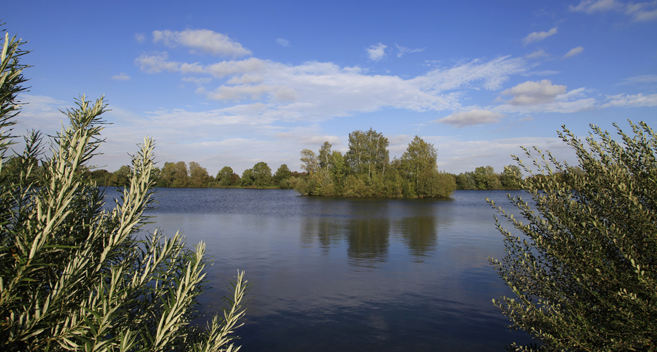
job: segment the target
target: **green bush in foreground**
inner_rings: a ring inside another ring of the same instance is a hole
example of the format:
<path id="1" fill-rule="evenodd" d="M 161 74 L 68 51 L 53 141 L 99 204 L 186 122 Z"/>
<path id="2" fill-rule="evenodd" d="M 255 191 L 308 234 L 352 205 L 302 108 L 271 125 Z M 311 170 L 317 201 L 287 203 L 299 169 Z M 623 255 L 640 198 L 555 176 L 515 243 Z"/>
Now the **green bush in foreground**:
<path id="1" fill-rule="evenodd" d="M 144 223 L 144 212 L 151 202 L 153 159 L 153 141 L 147 138 L 132 161 L 128 184 L 113 211 L 103 210 L 105 194 L 97 187 L 85 185 L 82 179 L 85 166 L 103 140 L 98 139 L 103 121 L 99 118 L 106 108 L 102 98 L 91 104 L 82 96 L 76 109 L 66 111 L 71 124 L 51 140 L 50 157 L 43 157 L 40 132 L 32 132 L 26 139 L 25 153 L 10 158 L 6 155 L 13 139 L 8 134 L 18 112 L 16 96 L 25 80 L 21 72 L 24 67 L 18 64 L 20 41 L 5 35 L 0 73 L 0 178 L 0 351 L 58 351 L 62 350 L 107 351 L 152 351 L 175 350 L 206 351 L 235 351 L 230 334 L 244 314 L 241 304 L 247 287 L 241 272 L 232 284 L 233 294 L 222 316 L 216 316 L 205 330 L 190 325 L 191 320 L 199 317 L 197 298 L 206 288 L 203 274 L 205 245 L 200 242 L 193 251 L 186 248 L 183 238 L 178 234 L 168 240 L 155 231 L 140 241 L 135 234 Z M 4 168 L 11 159 L 13 168 Z"/>
<path id="2" fill-rule="evenodd" d="M 609 134 L 594 126 L 586 146 L 564 127 L 560 137 L 575 150 L 582 171 L 558 162 L 548 153 L 548 159 L 542 154 L 542 162 L 533 161 L 539 171 L 550 176 L 561 173 L 561 177 L 529 177 L 521 184 L 533 197 L 535 209 L 519 197 L 510 199 L 525 219 L 525 224 L 497 207 L 523 236 L 514 236 L 497 221 L 497 227 L 505 237 L 506 256 L 502 261 L 490 259 L 492 263 L 515 294 L 515 298 L 504 297 L 493 302 L 513 321 L 512 328 L 526 330 L 540 343 L 536 346 L 511 346 L 517 350 L 576 351 L 652 351 L 657 349 L 657 138 L 651 128 L 644 123 L 635 125 L 630 122 L 635 136 L 628 136 L 617 127 L 622 143 L 612 140 Z M 532 172 L 515 158 L 527 172 Z"/>

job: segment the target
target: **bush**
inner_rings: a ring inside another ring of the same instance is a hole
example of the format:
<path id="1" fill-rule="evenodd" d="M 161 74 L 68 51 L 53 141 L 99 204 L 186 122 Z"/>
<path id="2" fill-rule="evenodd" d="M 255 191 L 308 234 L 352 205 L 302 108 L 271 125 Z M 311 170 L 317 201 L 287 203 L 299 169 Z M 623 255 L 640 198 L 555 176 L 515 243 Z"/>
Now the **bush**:
<path id="1" fill-rule="evenodd" d="M 512 321 L 512 328 L 526 330 L 539 342 L 538 350 L 605 351 L 635 350 L 645 351 L 657 349 L 657 163 L 657 139 L 652 129 L 643 122 L 638 127 L 630 122 L 635 136 L 628 136 L 616 126 L 622 139 L 621 145 L 596 126 L 591 126 L 594 132 L 587 138 L 588 148 L 564 127 L 559 136 L 575 150 L 582 171 L 557 161 L 549 154 L 533 164 L 548 177 L 529 177 L 520 183 L 533 197 L 535 208 L 519 197 L 510 199 L 525 219 L 524 223 L 507 213 L 501 212 L 523 236 L 515 236 L 496 223 L 504 237 L 507 255 L 504 260 L 490 260 L 517 297 L 493 301 Z M 512 345 L 520 351 L 532 348 Z M 532 172 L 516 158 L 525 171 Z"/>
<path id="2" fill-rule="evenodd" d="M 51 140 L 50 157 L 43 158 L 41 133 L 33 132 L 26 137 L 25 153 L 16 156 L 20 172 L 9 174 L 4 166 L 8 159 L 6 155 L 12 140 L 6 133 L 0 136 L 0 313 L 0 351 L 63 350 L 110 351 L 173 350 L 208 351 L 235 350 L 230 334 L 244 313 L 241 303 L 247 287 L 240 272 L 233 284 L 233 295 L 223 316 L 215 316 L 205 331 L 189 323 L 199 316 L 197 298 L 206 288 L 204 269 L 205 244 L 199 243 L 194 251 L 187 249 L 180 233 L 169 240 L 156 231 L 139 240 L 136 234 L 146 218 L 143 214 L 152 202 L 153 140 L 146 139 L 128 171 L 128 185 L 113 210 L 104 210 L 104 194 L 100 188 L 83 184 L 85 167 L 102 141 L 98 138 L 103 122 L 99 117 L 107 110 L 102 98 L 91 104 L 82 96 L 75 109 L 65 111 L 71 123 Z M 5 36 L 0 77 L 0 127 L 4 131 L 15 123 L 12 119 L 18 114 L 16 94 L 23 89 L 20 84 L 24 81 L 18 61 L 20 42 Z"/>

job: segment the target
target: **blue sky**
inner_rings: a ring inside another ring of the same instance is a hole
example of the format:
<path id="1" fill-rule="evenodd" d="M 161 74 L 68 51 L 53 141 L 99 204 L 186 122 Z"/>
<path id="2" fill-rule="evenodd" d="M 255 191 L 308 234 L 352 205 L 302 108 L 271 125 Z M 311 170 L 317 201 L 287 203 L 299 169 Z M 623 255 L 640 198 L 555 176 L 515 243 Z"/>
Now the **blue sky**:
<path id="1" fill-rule="evenodd" d="M 308 2 L 235 1 L 81 2 L 22 1 L 4 4 L 2 19 L 8 32 L 29 41 L 25 48 L 32 51 L 22 62 L 34 66 L 25 71 L 31 90 L 20 97 L 25 104 L 16 133 L 35 128 L 51 134 L 60 128 L 64 116 L 57 110 L 71 107 L 81 93 L 93 100 L 104 94 L 111 110 L 105 117 L 111 124 L 102 132 L 107 141 L 94 163 L 112 171 L 129 162 L 128 153 L 135 153 L 144 136 L 155 137 L 157 161 L 197 161 L 213 175 L 225 165 L 240 173 L 263 160 L 274 170 L 284 163 L 298 171 L 300 149 L 316 150 L 327 139 L 337 150 L 347 151 L 349 132 L 372 128 L 389 138 L 391 156 L 400 156 L 416 134 L 437 147 L 439 170 L 458 173 L 489 164 L 498 171 L 513 162 L 509 154 L 521 154 L 520 145 L 550 150 L 559 158 L 573 163 L 573 154 L 555 133 L 564 124 L 579 137 L 587 136 L 590 122 L 611 131 L 613 121 L 629 132 L 627 120 L 644 121 L 657 129 L 657 1 L 575 0 L 570 1 L 356 1 Z"/>

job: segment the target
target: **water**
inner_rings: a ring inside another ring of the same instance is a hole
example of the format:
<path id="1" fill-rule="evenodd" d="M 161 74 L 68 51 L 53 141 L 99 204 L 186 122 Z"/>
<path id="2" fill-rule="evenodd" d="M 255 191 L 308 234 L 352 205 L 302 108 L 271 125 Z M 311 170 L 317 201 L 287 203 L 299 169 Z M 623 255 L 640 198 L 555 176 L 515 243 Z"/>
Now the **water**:
<path id="1" fill-rule="evenodd" d="M 221 297 L 229 293 L 225 286 L 238 269 L 246 271 L 246 277 L 253 285 L 249 295 L 246 324 L 237 330 L 243 351 L 501 351 L 511 342 L 530 343 L 530 337 L 522 332 L 510 332 L 507 327 L 509 320 L 491 303 L 491 299 L 512 294 L 488 262 L 488 257 L 500 258 L 504 256 L 502 237 L 494 227 L 494 211 L 483 199 L 489 197 L 509 209 L 505 191 L 456 191 L 451 199 L 357 199 L 300 197 L 294 191 L 222 189 L 158 189 L 159 208 L 152 212 L 157 227 L 172 236 L 179 228 L 186 235 L 189 245 L 203 240 L 215 263 L 207 270 L 212 288 L 202 296 L 201 302 L 207 312 L 218 312 L 223 304 Z"/>

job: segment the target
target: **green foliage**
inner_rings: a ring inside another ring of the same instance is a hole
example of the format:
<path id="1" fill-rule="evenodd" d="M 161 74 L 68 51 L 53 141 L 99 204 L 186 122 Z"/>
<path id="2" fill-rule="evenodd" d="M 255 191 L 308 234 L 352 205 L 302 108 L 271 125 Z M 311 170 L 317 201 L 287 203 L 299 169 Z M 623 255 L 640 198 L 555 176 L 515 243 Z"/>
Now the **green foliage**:
<path id="1" fill-rule="evenodd" d="M 490 261 L 514 293 L 516 298 L 504 297 L 493 302 L 513 321 L 512 328 L 525 330 L 543 345 L 538 350 L 561 351 L 651 351 L 657 349 L 657 225 L 657 137 L 651 128 L 643 122 L 638 126 L 631 123 L 634 135 L 630 137 L 616 127 L 623 143 L 616 142 L 609 134 L 592 125 L 593 132 L 584 144 L 565 128 L 559 134 L 563 141 L 575 150 L 582 172 L 541 153 L 541 161 L 534 160 L 534 164 L 545 177 L 528 177 L 520 183 L 531 195 L 535 205 L 518 197 L 511 199 L 524 218 L 523 222 L 497 207 L 522 236 L 516 236 L 497 223 L 498 228 L 505 238 L 506 258 Z M 516 158 L 526 172 L 532 172 Z M 513 345 L 520 350 L 532 349 Z"/>
<path id="2" fill-rule="evenodd" d="M 234 177 L 233 179 L 234 172 L 232 168 L 228 166 L 224 166 L 218 173 L 216 177 L 216 179 L 219 185 L 224 187 L 229 186 L 235 184 L 234 181 Z"/>
<path id="3" fill-rule="evenodd" d="M 317 156 L 312 150 L 306 149 L 301 150 L 301 156 L 300 160 L 302 163 L 301 168 L 306 171 L 311 177 L 313 173 L 317 171 L 319 163 Z"/>
<path id="4" fill-rule="evenodd" d="M 327 141 L 325 141 L 323 145 L 320 148 L 318 157 L 319 167 L 321 169 L 328 170 L 330 161 L 330 158 L 332 153 L 331 149 L 332 145 Z"/>
<path id="5" fill-rule="evenodd" d="M 252 169 L 253 185 L 260 187 L 265 187 L 270 185 L 272 177 L 271 174 L 271 170 L 266 163 L 262 162 L 257 162 Z"/>
<path id="6" fill-rule="evenodd" d="M 192 161 L 189 165 L 189 174 L 190 174 L 188 186 L 196 188 L 203 188 L 212 186 L 215 180 L 208 174 L 207 169 L 202 167 L 196 162 Z"/>
<path id="7" fill-rule="evenodd" d="M 291 172 L 286 164 L 282 164 L 277 170 L 275 174 L 272 179 L 272 183 L 277 185 L 281 183 L 281 181 L 288 179 L 293 176 Z M 288 187 L 284 188 L 282 187 L 280 188 L 287 189 Z"/>
<path id="8" fill-rule="evenodd" d="M 389 141 L 382 133 L 378 133 L 371 128 L 367 131 L 355 131 L 349 134 L 349 150 L 346 155 L 348 164 L 354 173 L 367 173 L 369 177 L 378 172 L 384 173 L 389 160 L 389 153 L 388 149 Z"/>
<path id="9" fill-rule="evenodd" d="M 255 181 L 255 180 L 252 169 L 245 169 L 243 173 L 241 179 L 241 186 L 244 187 L 249 187 L 254 185 Z"/>
<path id="10" fill-rule="evenodd" d="M 302 195 L 319 196 L 372 197 L 449 197 L 456 186 L 455 177 L 438 172 L 436 163 L 437 153 L 433 145 L 416 136 L 401 159 L 395 159 L 389 162 L 388 140 L 381 134 L 371 129 L 367 131 L 355 131 L 349 135 L 349 151 L 344 155 L 338 151 L 330 151 L 331 145 L 327 142 L 319 149 L 320 169 L 314 167 L 317 160 L 316 154 L 304 148 L 301 160 L 306 170 L 314 170 L 306 180 L 296 182 L 295 190 Z"/>
<path id="11" fill-rule="evenodd" d="M 179 234 L 168 240 L 156 231 L 139 239 L 136 234 L 146 219 L 143 212 L 151 205 L 153 160 L 153 141 L 147 138 L 129 168 L 129 183 L 112 211 L 104 210 L 104 195 L 101 189 L 84 183 L 86 164 L 96 152 L 103 123 L 100 117 L 107 109 L 102 97 L 92 104 L 83 97 L 77 103 L 77 108 L 65 111 L 71 123 L 52 139 L 49 157 L 41 157 L 41 134 L 34 132 L 26 137 L 26 147 L 22 155 L 17 154 L 19 173 L 7 174 L 4 167 L 9 160 L 6 154 L 12 139 L 0 137 L 0 287 L 0 351 L 67 351 L 152 351 L 175 350 L 205 351 L 236 350 L 230 334 L 244 314 L 241 304 L 247 287 L 240 272 L 233 286 L 233 296 L 223 316 L 216 316 L 205 331 L 189 324 L 197 316 L 197 298 L 206 289 L 204 269 L 205 244 L 201 243 L 192 252 Z M 1 94 L 0 128 L 11 126 L 16 113 L 15 93 L 21 90 L 20 65 L 15 63 L 18 43 L 5 36 L 0 74 Z"/>
<path id="12" fill-rule="evenodd" d="M 161 178 L 166 187 L 185 187 L 189 186 L 189 176 L 187 166 L 184 161 L 180 161 L 176 163 L 170 162 L 165 162 L 161 172 Z"/>

